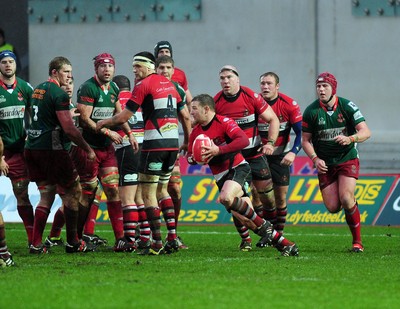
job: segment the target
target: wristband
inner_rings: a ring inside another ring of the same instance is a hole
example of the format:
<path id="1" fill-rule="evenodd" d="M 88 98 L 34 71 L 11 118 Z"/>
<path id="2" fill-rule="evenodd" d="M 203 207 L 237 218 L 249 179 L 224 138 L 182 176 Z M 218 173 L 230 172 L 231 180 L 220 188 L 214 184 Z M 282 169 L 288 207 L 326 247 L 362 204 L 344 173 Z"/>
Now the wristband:
<path id="1" fill-rule="evenodd" d="M 312 158 L 312 162 L 315 163 L 316 160 L 319 159 L 318 156 L 316 156 Z"/>
<path id="2" fill-rule="evenodd" d="M 268 139 L 267 144 L 268 145 L 269 144 L 273 146 L 275 146 L 275 140 L 271 139 Z"/>
<path id="3" fill-rule="evenodd" d="M 109 129 L 106 129 L 105 134 L 105 136 L 109 136 Z"/>
<path id="4" fill-rule="evenodd" d="M 351 143 L 355 143 L 355 137 L 353 136 L 349 136 L 349 140 L 350 138 Z"/>
<path id="5" fill-rule="evenodd" d="M 134 133 L 133 130 L 131 130 L 126 134 L 129 136 L 133 134 Z"/>

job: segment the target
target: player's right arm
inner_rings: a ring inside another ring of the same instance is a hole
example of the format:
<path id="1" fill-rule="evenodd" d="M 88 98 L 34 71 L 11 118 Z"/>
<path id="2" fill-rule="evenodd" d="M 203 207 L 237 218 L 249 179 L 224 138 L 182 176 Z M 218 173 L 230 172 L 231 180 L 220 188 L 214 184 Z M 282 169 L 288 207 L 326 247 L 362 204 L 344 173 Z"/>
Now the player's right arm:
<path id="1" fill-rule="evenodd" d="M 1 173 L 6 176 L 8 173 L 8 169 L 9 167 L 5 160 L 4 153 L 4 145 L 0 135 L 0 176 L 1 174 Z"/>
<path id="2" fill-rule="evenodd" d="M 87 156 L 89 160 L 93 161 L 95 158 L 95 154 L 93 150 L 85 140 L 80 132 L 74 124 L 69 110 L 59 110 L 61 111 L 56 111 L 56 114 L 59 121 L 63 130 L 70 140 L 85 151 L 88 155 Z"/>
<path id="3" fill-rule="evenodd" d="M 302 131 L 302 147 L 304 151 L 311 160 L 313 161 L 314 165 L 318 172 L 322 174 L 327 172 L 328 171 L 328 167 L 326 165 L 325 161 L 319 158 L 316 153 L 314 147 L 312 143 L 312 133 Z"/>

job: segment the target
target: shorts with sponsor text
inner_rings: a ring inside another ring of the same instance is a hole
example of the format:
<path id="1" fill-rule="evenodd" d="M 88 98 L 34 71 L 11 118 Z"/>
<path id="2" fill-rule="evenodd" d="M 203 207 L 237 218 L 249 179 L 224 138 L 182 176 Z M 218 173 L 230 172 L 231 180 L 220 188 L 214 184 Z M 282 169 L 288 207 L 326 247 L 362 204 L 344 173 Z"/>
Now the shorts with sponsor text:
<path id="1" fill-rule="evenodd" d="M 172 172 L 173 168 L 174 168 L 178 152 L 178 150 L 174 151 L 143 151 L 140 153 L 139 168 L 139 172 L 143 174 L 161 176 Z"/>
<path id="2" fill-rule="evenodd" d="M 141 144 L 139 144 L 139 151 L 135 153 L 131 145 L 120 148 L 115 151 L 115 155 L 118 163 L 118 169 L 120 177 L 119 178 L 119 186 L 129 186 L 138 184 L 138 167 L 141 149 Z"/>

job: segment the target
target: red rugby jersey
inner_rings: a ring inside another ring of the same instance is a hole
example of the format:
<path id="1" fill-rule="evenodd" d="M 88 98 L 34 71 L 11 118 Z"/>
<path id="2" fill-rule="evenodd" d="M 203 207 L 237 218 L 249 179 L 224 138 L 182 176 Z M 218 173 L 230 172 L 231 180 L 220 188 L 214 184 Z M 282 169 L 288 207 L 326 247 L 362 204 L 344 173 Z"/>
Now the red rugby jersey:
<path id="1" fill-rule="evenodd" d="M 128 123 L 133 134 L 138 143 L 141 144 L 143 143 L 144 131 L 144 126 L 141 108 L 139 108 L 132 116 L 128 121 Z M 125 109 L 126 104 L 129 100 L 131 96 L 131 91 L 121 90 L 118 98 L 121 105 L 122 110 Z M 118 133 L 124 138 L 121 144 L 114 144 L 115 149 L 121 148 L 130 144 L 128 138 L 123 130 L 119 127 Z"/>
<path id="2" fill-rule="evenodd" d="M 184 71 L 176 67 L 174 69 L 174 75 L 173 73 L 171 80 L 177 82 L 186 92 L 188 89 L 188 83 L 186 75 Z"/>
<path id="3" fill-rule="evenodd" d="M 227 117 L 216 115 L 211 122 L 205 126 L 197 125 L 194 127 L 190 135 L 188 147 L 188 157 L 192 157 L 192 149 L 194 140 L 198 135 L 203 134 L 207 135 L 214 143 L 216 145 L 220 147 L 221 154 L 211 159 L 208 164 L 216 180 L 218 180 L 232 168 L 238 165 L 246 163 L 240 151 L 242 149 L 248 144 L 248 141 L 245 134 L 233 120 Z"/>
<path id="4" fill-rule="evenodd" d="M 142 151 L 167 151 L 179 149 L 179 138 L 177 108 L 180 108 L 183 103 L 173 83 L 163 76 L 155 74 L 151 74 L 142 80 L 138 81 L 135 85 L 130 99 L 126 104 L 126 108 L 135 113 L 141 106 L 144 123 L 144 131 L 145 129 Z"/>
<path id="5" fill-rule="evenodd" d="M 246 134 L 249 140 L 249 144 L 246 148 L 242 150 L 243 156 L 247 159 L 258 157 L 264 155 L 258 151 L 261 145 L 261 139 L 258 130 L 257 124 L 258 116 L 270 107 L 261 95 L 244 86 L 241 86 L 238 94 L 233 97 L 228 97 L 224 95 L 222 91 L 216 94 L 214 98 L 216 105 L 216 112 L 217 114 L 226 116 L 233 119 Z"/>
<path id="6" fill-rule="evenodd" d="M 290 150 L 290 132 L 292 127 L 294 123 L 302 121 L 302 114 L 299 105 L 290 97 L 282 93 L 279 93 L 278 98 L 270 103 L 268 102 L 274 111 L 278 118 L 280 122 L 279 134 L 275 144 L 273 155 L 277 155 L 281 154 Z M 261 137 L 263 143 L 267 143 L 268 139 L 268 132 L 269 124 L 265 123 L 260 117 L 258 126 Z"/>

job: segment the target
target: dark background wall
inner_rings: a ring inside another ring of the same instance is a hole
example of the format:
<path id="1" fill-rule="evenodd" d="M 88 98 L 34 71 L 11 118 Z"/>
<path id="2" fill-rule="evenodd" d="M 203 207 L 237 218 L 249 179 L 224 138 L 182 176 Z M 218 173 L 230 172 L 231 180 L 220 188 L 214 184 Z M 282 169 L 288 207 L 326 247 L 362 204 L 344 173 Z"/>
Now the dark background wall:
<path id="1" fill-rule="evenodd" d="M 29 80 L 29 63 L 28 26 L 27 4 L 29 0 L 21 0 L 5 1 L 1 0 L 0 19 L 0 26 L 5 32 L 6 41 L 15 47 L 21 62 L 21 70 L 18 75 L 25 80 Z"/>

